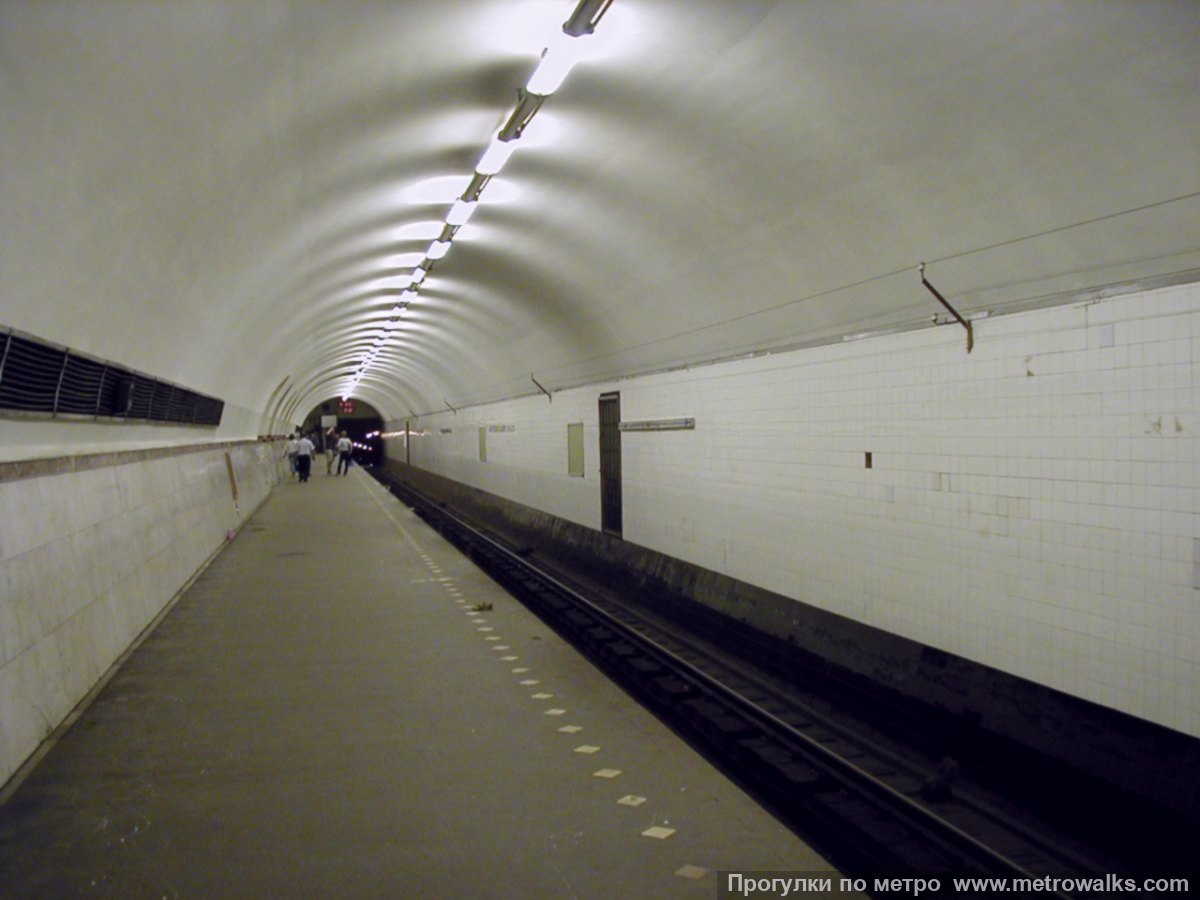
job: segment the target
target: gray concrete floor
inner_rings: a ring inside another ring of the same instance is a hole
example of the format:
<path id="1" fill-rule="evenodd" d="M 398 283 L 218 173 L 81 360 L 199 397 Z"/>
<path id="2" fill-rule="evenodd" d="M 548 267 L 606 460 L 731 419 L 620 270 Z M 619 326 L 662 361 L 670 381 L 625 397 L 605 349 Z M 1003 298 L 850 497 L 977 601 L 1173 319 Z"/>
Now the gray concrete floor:
<path id="1" fill-rule="evenodd" d="M 221 898 L 715 898 L 720 870 L 829 873 L 831 867 L 359 470 L 344 478 L 315 474 L 308 484 L 283 484 L 138 648 L 0 808 L 0 895 L 4 897 Z M 475 615 L 468 606 L 492 602 L 494 610 Z"/>

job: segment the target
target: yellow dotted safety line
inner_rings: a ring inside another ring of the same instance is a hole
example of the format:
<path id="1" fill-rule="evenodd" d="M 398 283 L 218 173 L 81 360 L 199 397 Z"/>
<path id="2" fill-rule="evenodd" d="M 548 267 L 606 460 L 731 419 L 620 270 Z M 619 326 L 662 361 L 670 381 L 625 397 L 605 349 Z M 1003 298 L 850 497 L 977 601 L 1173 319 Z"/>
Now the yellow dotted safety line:
<path id="1" fill-rule="evenodd" d="M 511 650 L 479 610 L 470 609 L 466 598 L 451 577 L 447 577 L 433 558 L 383 504 L 378 496 L 364 483 L 365 487 L 380 508 L 423 562 L 434 577 L 459 606 L 465 607 L 469 620 L 495 652 L 506 652 Z M 664 840 L 676 834 L 676 829 L 658 824 L 652 824 L 639 833 L 648 838 Z M 675 871 L 677 876 L 698 880 L 708 874 L 709 869 L 688 864 Z M 626 794 L 615 800 L 618 805 L 636 808 L 646 803 L 648 798 L 633 794 Z M 605 767 L 592 772 L 593 777 L 614 780 L 625 774 L 623 770 Z M 582 744 L 572 748 L 574 753 L 591 756 L 601 753 L 603 748 L 596 745 Z M 569 724 L 558 727 L 557 732 L 574 736 L 585 730 L 580 725 Z M 543 716 L 560 717 L 568 714 L 568 710 L 555 706 L 543 710 Z M 554 694 L 540 689 L 530 694 L 531 699 L 542 701 L 554 699 Z M 518 682 L 519 686 L 526 688 L 540 687 L 540 680 L 524 676 Z M 528 676 L 531 670 L 525 666 L 514 666 L 509 669 L 512 675 Z M 498 659 L 507 663 L 520 662 L 519 656 L 510 653 Z"/>

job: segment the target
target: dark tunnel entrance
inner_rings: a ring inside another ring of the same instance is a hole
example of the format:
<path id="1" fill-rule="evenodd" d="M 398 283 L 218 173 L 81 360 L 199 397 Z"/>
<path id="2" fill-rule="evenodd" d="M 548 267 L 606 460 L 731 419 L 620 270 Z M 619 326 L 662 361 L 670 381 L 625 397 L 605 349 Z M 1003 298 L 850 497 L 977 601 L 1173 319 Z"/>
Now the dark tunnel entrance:
<path id="1" fill-rule="evenodd" d="M 357 465 L 369 467 L 377 465 L 383 460 L 383 451 L 381 433 L 384 421 L 378 411 L 368 403 L 352 398 L 345 400 L 331 398 L 315 406 L 305 419 L 302 428 L 305 433 L 313 437 L 319 453 L 324 454 L 333 429 L 335 434 L 345 431 L 353 446 L 353 460 Z"/>

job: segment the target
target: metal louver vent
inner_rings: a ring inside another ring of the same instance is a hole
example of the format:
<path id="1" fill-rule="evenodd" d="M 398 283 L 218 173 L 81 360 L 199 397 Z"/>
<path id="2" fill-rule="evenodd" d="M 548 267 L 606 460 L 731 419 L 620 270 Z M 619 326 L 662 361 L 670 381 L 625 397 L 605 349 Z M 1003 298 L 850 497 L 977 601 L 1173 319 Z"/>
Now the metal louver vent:
<path id="1" fill-rule="evenodd" d="M 35 412 L 54 412 L 57 390 L 67 353 L 62 349 L 58 349 L 24 338 L 9 334 L 0 370 L 0 407 Z"/>
<path id="2" fill-rule="evenodd" d="M 167 382 L 8 329 L 0 334 L 0 413 L 12 411 L 35 416 L 81 416 L 129 421 L 156 421 L 209 426 L 220 425 L 224 402 Z"/>
<path id="3" fill-rule="evenodd" d="M 99 402 L 107 369 L 103 363 L 82 357 L 67 355 L 63 376 L 59 386 L 56 412 L 81 415 L 98 415 Z"/>

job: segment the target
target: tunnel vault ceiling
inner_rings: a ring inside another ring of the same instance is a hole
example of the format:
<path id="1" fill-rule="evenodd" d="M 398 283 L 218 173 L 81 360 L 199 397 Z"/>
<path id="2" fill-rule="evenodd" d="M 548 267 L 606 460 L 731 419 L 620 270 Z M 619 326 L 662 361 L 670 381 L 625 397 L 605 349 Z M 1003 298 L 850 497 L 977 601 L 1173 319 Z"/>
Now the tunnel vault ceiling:
<path id="1" fill-rule="evenodd" d="M 548 40 L 576 10 L 576 0 L 346 0 L 163 0 L 0 0 L 1 323 L 186 385 L 258 413 L 268 409 L 284 383 L 298 411 L 350 389 L 390 418 L 522 395 L 566 386 L 911 323 L 943 311 L 921 283 L 916 266 L 965 314 L 1111 284 L 1186 277 L 1200 265 L 1200 4 L 1193 2 L 930 2 L 614 0 L 597 23 L 585 57 L 541 107 L 406 310 L 388 329 L 397 302 L 496 132 L 506 123 Z"/>

